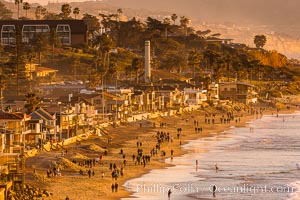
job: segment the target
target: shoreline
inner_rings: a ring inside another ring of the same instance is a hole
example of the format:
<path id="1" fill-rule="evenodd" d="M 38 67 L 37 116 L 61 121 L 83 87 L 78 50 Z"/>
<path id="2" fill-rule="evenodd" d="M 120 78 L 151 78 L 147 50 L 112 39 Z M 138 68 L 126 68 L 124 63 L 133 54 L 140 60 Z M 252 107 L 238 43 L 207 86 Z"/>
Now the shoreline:
<path id="1" fill-rule="evenodd" d="M 38 182 L 41 186 L 53 193 L 52 199 L 63 199 L 67 196 L 71 199 L 86 199 L 84 200 L 99 198 L 112 200 L 129 197 L 133 194 L 123 187 L 126 182 L 130 180 L 141 176 L 148 173 L 152 170 L 165 168 L 172 165 L 164 163 L 164 160 L 171 157 L 171 150 L 173 150 L 174 159 L 189 152 L 181 147 L 190 141 L 220 133 L 227 130 L 232 126 L 245 127 L 247 122 L 260 118 L 260 115 L 248 115 L 247 112 L 239 113 L 235 113 L 236 119 L 240 118 L 240 122 L 232 122 L 228 124 L 221 124 L 219 119 L 222 114 L 216 114 L 216 124 L 204 124 L 205 114 L 212 111 L 208 110 L 201 110 L 183 114 L 180 116 L 161 117 L 154 119 L 128 123 L 115 128 L 109 126 L 106 130 L 110 134 L 102 137 L 94 137 L 82 142 L 81 146 L 88 145 L 92 143 L 102 147 L 106 147 L 108 151 L 108 155 L 103 157 L 102 164 L 92 168 L 95 172 L 95 176 L 90 179 L 86 175 L 81 177 L 72 173 L 62 170 L 63 177 L 59 177 L 51 178 L 46 181 Z M 159 155 L 151 157 L 151 162 L 146 164 L 146 166 L 135 164 L 132 159 L 132 154 L 136 154 L 137 148 L 136 142 L 142 142 L 142 147 L 145 155 L 149 154 L 151 150 L 157 142 L 155 138 L 157 131 L 168 132 L 173 138 L 173 142 L 165 142 L 161 143 L 161 151 L 166 151 L 166 156 L 163 157 Z M 113 180 L 110 175 L 109 164 L 114 162 L 120 168 L 124 168 L 124 176 L 117 179 L 117 181 Z M 67 145 L 68 153 L 65 158 L 70 158 L 76 154 L 84 154 L 81 148 L 74 144 Z M 57 159 L 59 157 L 57 152 L 46 152 L 38 154 L 32 161 L 29 161 L 28 166 L 29 174 L 32 168 L 35 163 L 33 160 L 39 160 L 44 154 L 50 154 Z M 200 122 L 199 124 L 203 129 L 203 133 L 196 133 L 194 129 L 194 121 Z M 112 192 L 110 186 L 114 182 L 118 182 L 119 188 L 118 192 Z M 47 164 L 42 161 L 44 168 L 38 166 L 34 166 L 40 175 Z M 298 109 L 281 110 L 279 115 L 285 113 L 292 113 Z M 177 129 L 182 127 L 182 132 L 179 139 L 177 139 Z M 124 166 L 122 157 L 126 155 L 127 164 Z M 159 128 L 160 123 L 166 123 L 167 127 Z M 103 171 L 105 175 L 103 179 L 99 176 Z M 275 111 L 271 110 L 264 114 L 270 114 Z M 111 142 L 107 143 L 107 138 L 111 138 Z M 29 183 L 33 183 L 37 180 L 29 180 Z M 119 154 L 122 148 L 124 154 Z M 72 194 L 76 189 L 77 195 Z M 157 128 L 152 127 L 154 122 Z M 49 161 L 49 155 L 45 159 Z M 100 154 L 94 152 L 93 155 Z M 84 198 L 79 197 L 83 194 Z M 171 124 L 177 124 L 174 126 Z"/>

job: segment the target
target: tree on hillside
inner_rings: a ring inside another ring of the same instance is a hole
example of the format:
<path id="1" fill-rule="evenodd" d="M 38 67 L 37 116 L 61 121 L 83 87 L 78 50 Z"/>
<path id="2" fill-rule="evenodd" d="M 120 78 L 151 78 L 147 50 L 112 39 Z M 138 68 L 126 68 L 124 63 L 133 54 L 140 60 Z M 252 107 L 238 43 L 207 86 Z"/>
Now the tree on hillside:
<path id="1" fill-rule="evenodd" d="M 80 58 L 77 56 L 72 56 L 71 59 L 72 72 L 74 76 L 74 78 L 77 78 L 78 70 L 79 67 L 81 62 L 80 63 Z"/>
<path id="2" fill-rule="evenodd" d="M 73 13 L 75 17 L 76 20 L 78 15 L 79 15 L 80 11 L 81 10 L 77 7 L 76 7 L 73 9 Z"/>
<path id="3" fill-rule="evenodd" d="M 43 16 L 44 21 L 45 20 L 62 20 L 63 18 L 63 14 L 61 13 L 59 14 L 48 12 Z"/>
<path id="4" fill-rule="evenodd" d="M 105 68 L 109 66 L 109 53 L 111 49 L 113 46 L 113 42 L 111 38 L 106 34 L 101 34 L 103 35 L 97 35 L 95 39 L 93 41 L 93 47 L 97 49 L 101 55 L 100 55 L 102 59 L 103 63 L 103 65 Z"/>
<path id="5" fill-rule="evenodd" d="M 229 83 L 230 77 L 230 68 L 233 60 L 230 54 L 226 53 L 224 57 L 223 55 L 224 62 L 226 63 L 226 68 L 227 80 Z"/>
<path id="6" fill-rule="evenodd" d="M 71 8 L 70 4 L 66 4 L 68 3 L 64 4 L 61 6 L 61 10 L 63 17 L 63 19 L 68 19 L 72 11 L 72 6 Z"/>
<path id="7" fill-rule="evenodd" d="M 30 67 L 29 65 L 29 91 L 32 92 L 32 77 L 33 79 L 32 72 L 33 74 L 32 68 L 32 64 L 36 56 L 35 57 L 35 52 L 33 48 L 32 47 L 28 47 L 26 50 L 26 63 L 30 62 L 29 63 Z"/>
<path id="8" fill-rule="evenodd" d="M 163 20 L 163 24 L 165 28 L 165 36 L 167 39 L 168 35 L 168 29 L 170 25 L 171 21 L 170 18 L 166 18 Z"/>
<path id="9" fill-rule="evenodd" d="M 117 20 L 119 23 L 120 19 L 120 18 L 123 12 L 122 9 L 118 8 L 120 9 L 117 9 Z"/>
<path id="10" fill-rule="evenodd" d="M 25 95 L 26 101 L 25 108 L 27 109 L 27 113 L 31 113 L 35 111 L 37 108 L 40 102 L 40 98 L 34 93 L 29 93 Z"/>
<path id="11" fill-rule="evenodd" d="M 178 17 L 176 14 L 172 14 L 171 17 L 171 18 L 172 19 L 174 26 Z"/>
<path id="12" fill-rule="evenodd" d="M 211 78 L 212 78 L 212 81 L 216 81 L 216 79 L 218 75 L 218 74 L 215 73 L 219 70 L 215 70 L 217 69 L 217 66 L 214 64 L 216 64 L 220 56 L 221 55 L 217 52 L 213 50 L 206 50 L 204 53 L 204 58 L 208 64 L 209 69 Z"/>
<path id="13" fill-rule="evenodd" d="M 98 31 L 100 27 L 100 25 L 99 21 L 96 16 L 91 15 L 87 13 L 86 13 L 82 15 L 84 16 L 83 17 L 82 19 L 85 23 L 86 25 L 87 23 L 88 31 L 89 33 L 93 35 L 95 31 Z"/>
<path id="14" fill-rule="evenodd" d="M 147 29 L 145 33 L 147 34 L 146 37 L 150 39 L 151 38 L 160 38 L 162 34 L 165 30 L 165 28 L 164 24 L 160 21 L 151 17 L 147 17 L 146 23 L 147 25 Z"/>
<path id="15" fill-rule="evenodd" d="M 180 21 L 180 25 L 184 28 L 185 32 L 185 36 L 187 36 L 188 35 L 187 30 L 188 27 L 187 27 L 190 23 L 190 19 L 189 19 L 185 16 L 181 16 Z"/>
<path id="16" fill-rule="evenodd" d="M 115 22 L 112 22 L 112 18 L 117 16 L 114 14 L 107 14 L 99 13 L 99 16 L 102 18 L 101 23 L 107 32 L 107 30 L 113 30 L 111 29 L 115 26 Z"/>
<path id="17" fill-rule="evenodd" d="M 6 8 L 6 7 L 1 1 L 0 4 L 0 20 L 4 20 L 11 19 L 12 17 L 12 11 Z"/>
<path id="18" fill-rule="evenodd" d="M 19 14 L 20 4 L 24 3 L 23 2 L 23 0 L 15 0 L 15 5 L 19 6 L 18 7 L 17 15 L 17 19 L 19 19 Z"/>
<path id="19" fill-rule="evenodd" d="M 48 41 L 48 36 L 50 36 L 46 33 L 38 33 L 34 35 L 34 39 L 31 41 L 31 45 L 32 44 L 35 51 L 36 52 L 38 53 L 38 63 L 41 64 L 42 54 L 42 52 L 46 50 L 48 46 L 49 42 Z"/>
<path id="20" fill-rule="evenodd" d="M 41 18 L 45 16 L 47 12 L 46 8 L 45 8 L 41 6 L 37 6 L 35 10 L 35 16 L 37 20 L 43 19 Z"/>
<path id="21" fill-rule="evenodd" d="M 139 71 L 142 67 L 142 62 L 140 58 L 134 58 L 132 61 L 131 65 L 132 69 L 135 73 L 136 84 L 137 82 L 138 84 L 138 73 Z"/>
<path id="22" fill-rule="evenodd" d="M 3 97 L 4 99 L 3 95 L 3 91 L 6 89 L 7 85 L 7 77 L 2 74 L 0 74 L 0 97 L 1 105 L 0 109 L 3 110 Z"/>
<path id="23" fill-rule="evenodd" d="M 143 32 L 144 28 L 144 24 L 134 18 L 132 18 L 132 19 L 126 22 L 122 22 L 120 25 L 119 38 L 119 44 L 121 47 L 133 49 L 137 49 L 142 45 L 144 41 Z"/>
<path id="24" fill-rule="evenodd" d="M 201 37 L 203 38 L 207 38 L 209 36 L 207 36 L 210 32 L 211 34 L 211 30 L 208 29 L 204 31 L 197 30 L 199 31 L 196 31 L 196 34 Z"/>
<path id="25" fill-rule="evenodd" d="M 194 49 L 195 50 L 190 51 L 188 57 L 188 64 L 191 68 L 192 66 L 193 72 L 193 78 L 195 82 L 196 75 L 195 77 L 196 67 L 200 65 L 201 57 L 201 56 L 200 52 Z"/>
<path id="26" fill-rule="evenodd" d="M 265 35 L 256 35 L 254 38 L 254 44 L 255 44 L 257 48 L 263 48 L 263 47 L 266 43 L 267 40 Z"/>
<path id="27" fill-rule="evenodd" d="M 16 94 L 19 95 L 20 89 L 21 87 L 26 86 L 22 83 L 24 82 L 25 74 L 25 67 L 24 63 L 26 51 L 25 50 L 25 46 L 22 40 L 22 30 L 21 26 L 16 26 L 15 33 L 16 42 L 14 47 L 10 50 L 12 50 L 12 55 L 9 61 L 15 70 L 16 78 L 17 78 L 16 82 L 16 86 L 14 89 L 16 90 Z"/>
<path id="28" fill-rule="evenodd" d="M 26 15 L 25 15 L 27 19 L 27 13 L 28 11 L 31 7 L 29 3 L 27 2 L 26 1 L 23 5 L 23 9 L 25 10 Z"/>
<path id="29" fill-rule="evenodd" d="M 56 31 L 55 28 L 51 28 L 50 30 L 50 34 L 48 39 L 49 41 L 49 45 L 51 46 L 52 52 L 51 50 L 52 58 L 52 67 L 54 67 L 54 53 L 55 47 L 60 47 L 61 45 L 61 40 L 60 40 Z"/>

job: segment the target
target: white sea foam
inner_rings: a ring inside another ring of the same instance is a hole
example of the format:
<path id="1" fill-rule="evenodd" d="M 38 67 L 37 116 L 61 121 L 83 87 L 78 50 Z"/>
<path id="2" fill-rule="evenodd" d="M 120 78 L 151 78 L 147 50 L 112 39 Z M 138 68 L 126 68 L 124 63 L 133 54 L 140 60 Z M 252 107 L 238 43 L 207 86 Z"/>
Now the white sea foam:
<path id="1" fill-rule="evenodd" d="M 279 199 L 300 200 L 300 169 L 297 169 L 297 163 L 300 168 L 300 136 L 299 132 L 300 126 L 300 113 L 296 113 L 292 115 L 285 115 L 285 122 L 275 116 L 265 116 L 261 119 L 252 121 L 249 125 L 254 128 L 253 132 L 249 133 L 249 128 L 234 128 L 229 130 L 225 138 L 223 134 L 217 134 L 207 139 L 200 139 L 189 143 L 183 146 L 190 152 L 180 157 L 175 157 L 172 162 L 175 166 L 170 168 L 154 170 L 144 176 L 129 181 L 134 196 L 140 199 L 165 199 L 167 196 L 159 193 L 142 193 L 135 190 L 137 184 L 146 184 L 146 186 L 158 184 L 160 188 L 166 188 L 174 185 L 178 186 L 193 185 L 202 190 L 199 192 L 184 193 L 176 192 L 172 193 L 172 198 L 179 199 L 192 200 L 194 196 L 199 196 L 204 199 L 208 199 L 212 198 L 212 194 L 208 189 L 210 184 L 216 184 L 221 188 L 234 188 L 244 184 L 250 188 L 258 186 L 266 186 L 267 189 L 289 186 L 293 188 L 293 192 L 278 192 L 240 193 L 226 193 L 216 194 L 216 196 L 226 200 L 244 200 L 261 199 L 268 200 Z M 195 171 L 195 160 L 199 160 L 199 166 Z M 215 165 L 217 162 L 219 169 L 217 173 L 215 170 Z M 171 160 L 166 160 L 167 164 Z"/>

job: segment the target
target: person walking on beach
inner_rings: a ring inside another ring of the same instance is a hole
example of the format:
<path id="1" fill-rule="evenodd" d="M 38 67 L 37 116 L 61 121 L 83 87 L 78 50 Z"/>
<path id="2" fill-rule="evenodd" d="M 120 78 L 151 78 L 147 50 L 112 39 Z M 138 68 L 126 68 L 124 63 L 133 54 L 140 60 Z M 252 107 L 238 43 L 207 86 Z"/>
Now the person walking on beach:
<path id="1" fill-rule="evenodd" d="M 219 168 L 218 167 L 216 162 L 215 167 L 216 173 L 217 173 Z"/>
<path id="2" fill-rule="evenodd" d="M 89 178 L 91 178 L 91 170 L 89 168 L 88 173 Z"/>
<path id="3" fill-rule="evenodd" d="M 172 193 L 170 188 L 168 191 L 168 200 L 170 200 L 171 193 Z"/>
<path id="4" fill-rule="evenodd" d="M 212 187 L 213 193 L 213 197 L 217 196 L 215 194 L 217 187 L 216 189 L 216 185 L 213 185 L 213 189 Z"/>
<path id="5" fill-rule="evenodd" d="M 111 188 L 113 193 L 115 190 L 115 184 L 112 183 Z"/>
<path id="6" fill-rule="evenodd" d="M 115 188 L 115 192 L 118 192 L 118 183 L 116 182 L 114 186 Z"/>

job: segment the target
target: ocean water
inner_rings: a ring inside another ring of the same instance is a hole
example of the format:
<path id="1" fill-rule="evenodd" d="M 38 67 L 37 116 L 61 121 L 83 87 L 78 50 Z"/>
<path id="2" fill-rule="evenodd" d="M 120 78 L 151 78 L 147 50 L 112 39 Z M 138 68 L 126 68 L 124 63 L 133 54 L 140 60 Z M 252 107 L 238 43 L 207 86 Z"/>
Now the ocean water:
<path id="1" fill-rule="evenodd" d="M 190 152 L 180 157 L 177 157 L 172 160 L 166 158 L 165 162 L 174 164 L 174 166 L 163 169 L 153 170 L 149 173 L 138 178 L 127 181 L 124 185 L 128 191 L 134 192 L 132 196 L 124 199 L 144 199 L 159 200 L 168 199 L 168 189 L 172 192 L 170 196 L 172 200 L 211 199 L 240 200 L 260 199 L 267 200 L 296 200 L 300 199 L 300 111 L 296 113 L 276 116 L 264 116 L 260 119 L 247 123 L 246 127 L 242 128 L 232 128 L 225 132 L 215 134 L 211 137 L 204 138 L 190 142 L 183 147 Z M 213 186 L 216 185 L 216 190 L 213 195 Z M 249 131 L 251 126 L 254 131 Z M 198 159 L 198 166 L 195 164 Z M 216 164 L 218 168 L 216 171 Z"/>

